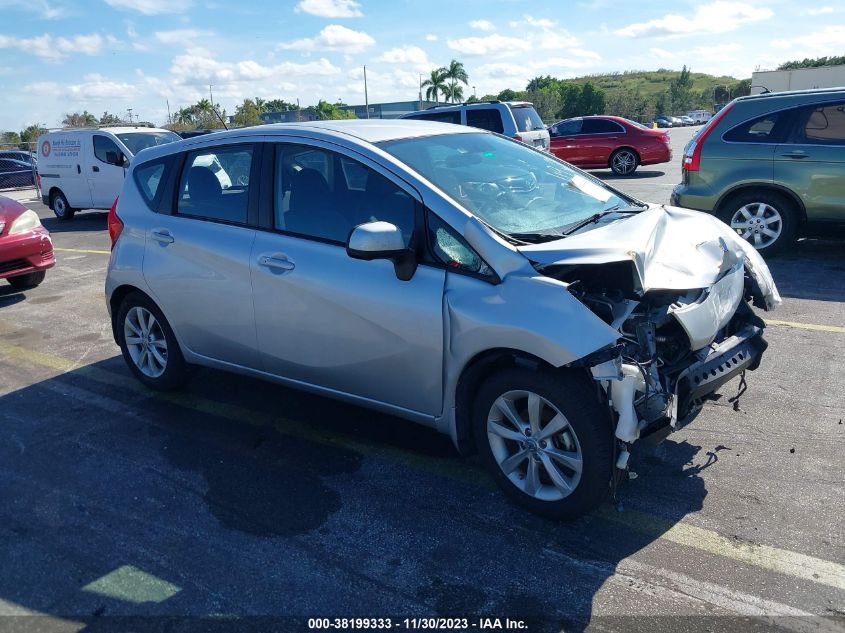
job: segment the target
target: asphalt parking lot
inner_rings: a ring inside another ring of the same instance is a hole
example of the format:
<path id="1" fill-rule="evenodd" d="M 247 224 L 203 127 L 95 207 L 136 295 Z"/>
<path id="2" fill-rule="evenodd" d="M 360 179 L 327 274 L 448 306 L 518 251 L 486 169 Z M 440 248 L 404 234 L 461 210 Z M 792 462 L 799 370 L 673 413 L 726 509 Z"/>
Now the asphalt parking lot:
<path id="1" fill-rule="evenodd" d="M 524 621 L 528 631 L 673 631 L 740 630 L 845 631 L 845 430 L 842 391 L 845 368 L 845 240 L 803 239 L 790 254 L 769 262 L 785 302 L 779 311 L 767 315 L 769 349 L 759 370 L 751 374 L 738 412 L 727 401 L 737 384 L 726 384 L 722 401 L 710 403 L 696 421 L 656 447 L 639 446 L 631 467 L 638 474 L 595 514 L 568 525 L 541 519 L 509 505 L 474 459 L 457 457 L 447 437 L 398 419 L 237 376 L 201 369 L 184 392 L 162 394 L 149 391 L 131 377 L 112 338 L 102 290 L 110 250 L 105 212 L 84 212 L 62 224 L 28 191 L 12 193 L 37 212 L 53 235 L 58 263 L 40 287 L 22 293 L 0 282 L 0 617 L 0 630 L 88 631 L 107 630 L 308 630 L 308 618 L 392 618 L 393 628 L 409 628 L 404 619 L 437 616 L 468 619 L 468 630 L 483 630 L 484 618 Z M 680 177 L 680 152 L 693 130 L 672 130 L 673 163 L 642 168 L 629 180 L 596 171 L 596 175 L 641 199 L 665 203 Z"/>

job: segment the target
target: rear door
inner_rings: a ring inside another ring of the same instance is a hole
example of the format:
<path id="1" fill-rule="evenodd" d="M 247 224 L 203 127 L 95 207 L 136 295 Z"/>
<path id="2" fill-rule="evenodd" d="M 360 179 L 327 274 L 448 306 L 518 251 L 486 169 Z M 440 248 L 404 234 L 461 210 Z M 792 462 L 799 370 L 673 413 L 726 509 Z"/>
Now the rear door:
<path id="1" fill-rule="evenodd" d="M 550 135 L 544 123 L 532 105 L 511 105 L 509 107 L 514 118 L 517 135 L 521 137 L 524 143 L 540 149 L 548 150 L 550 142 Z"/>
<path id="2" fill-rule="evenodd" d="M 834 221 L 845 221 L 845 100 L 836 102 L 816 105 L 801 109 L 796 114 L 794 128 L 787 142 L 777 146 L 774 155 L 774 180 L 786 185 L 801 197 L 809 220 Z"/>
<path id="3" fill-rule="evenodd" d="M 87 179 L 92 199 L 92 208 L 109 208 L 119 193 L 125 177 L 124 152 L 116 143 L 111 136 L 95 132 L 91 136 L 87 150 L 88 159 L 82 168 Z"/>
<path id="4" fill-rule="evenodd" d="M 610 155 L 616 148 L 625 143 L 626 130 L 619 124 L 612 120 L 601 118 L 586 118 L 582 130 L 583 135 L 581 139 L 586 153 L 585 164 L 600 166 L 608 166 Z"/>
<path id="5" fill-rule="evenodd" d="M 186 347 L 193 352 L 214 360 L 254 369 L 259 367 L 250 276 L 250 255 L 256 231 L 249 225 L 257 218 L 258 190 L 250 184 L 259 181 L 255 176 L 261 145 L 234 142 L 184 153 L 174 164 L 178 177 L 168 213 L 158 213 L 148 229 L 143 264 L 144 276 L 157 302 Z M 224 191 L 217 176 L 207 165 L 215 160 L 230 170 L 226 175 L 236 184 Z"/>
<path id="6" fill-rule="evenodd" d="M 559 122 L 551 126 L 550 131 L 550 148 L 553 154 L 559 158 L 575 165 L 579 165 L 578 142 L 578 135 L 580 134 L 583 123 L 583 118 L 575 118 Z"/>

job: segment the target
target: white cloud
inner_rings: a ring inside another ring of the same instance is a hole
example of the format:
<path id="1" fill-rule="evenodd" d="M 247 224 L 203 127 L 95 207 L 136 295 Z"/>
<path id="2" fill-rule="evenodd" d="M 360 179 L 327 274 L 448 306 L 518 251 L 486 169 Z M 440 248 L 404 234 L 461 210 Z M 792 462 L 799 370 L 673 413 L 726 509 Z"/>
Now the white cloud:
<path id="1" fill-rule="evenodd" d="M 477 36 L 448 40 L 447 46 L 451 49 L 468 56 L 483 56 L 495 54 L 522 52 L 531 50 L 532 44 L 527 39 L 506 36 L 498 34 L 493 34 L 486 36 Z"/>
<path id="2" fill-rule="evenodd" d="M 123 81 L 111 80 L 97 74 L 90 74 L 83 77 L 82 83 L 61 84 L 49 81 L 32 83 L 22 87 L 22 92 L 37 96 L 54 96 L 60 94 L 64 98 L 77 102 L 104 101 L 112 102 L 131 99 L 139 94 L 138 88 L 134 85 Z"/>
<path id="3" fill-rule="evenodd" d="M 487 20 L 480 19 L 478 20 L 473 20 L 468 23 L 470 27 L 479 30 L 488 32 L 493 31 L 496 29 L 495 25 L 491 22 Z"/>
<path id="4" fill-rule="evenodd" d="M 424 38 L 428 41 L 436 41 L 438 40 L 438 36 L 434 34 L 427 34 Z"/>
<path id="5" fill-rule="evenodd" d="M 0 48 L 15 48 L 43 59 L 57 61 L 65 58 L 72 53 L 80 53 L 86 55 L 95 55 L 99 53 L 105 40 L 99 34 L 81 35 L 54 38 L 49 34 L 28 38 L 19 38 L 11 36 L 0 35 Z"/>
<path id="6" fill-rule="evenodd" d="M 353 30 L 340 25 L 329 25 L 322 29 L 317 36 L 310 38 L 305 38 L 277 45 L 279 49 L 293 49 L 308 52 L 316 50 L 330 50 L 351 53 L 357 53 L 375 44 L 375 40 L 365 32 Z"/>
<path id="7" fill-rule="evenodd" d="M 328 18 L 344 18 L 359 17 L 363 15 L 360 9 L 360 4 L 354 0 L 301 0 L 295 9 L 295 11 Z"/>
<path id="8" fill-rule="evenodd" d="M 183 13 L 187 11 L 192 5 L 192 0 L 105 0 L 106 3 L 115 8 L 135 11 L 145 15 L 153 15 Z"/>
<path id="9" fill-rule="evenodd" d="M 0 0 L 0 11 L 10 8 L 30 11 L 37 14 L 44 19 L 58 19 L 66 17 L 69 13 L 67 7 L 60 4 L 53 4 L 45 0 Z"/>
<path id="10" fill-rule="evenodd" d="M 422 49 L 415 46 L 408 45 L 390 49 L 384 52 L 376 61 L 384 62 L 390 64 L 400 64 L 409 66 L 421 72 L 426 72 L 431 69 L 434 65 L 428 58 L 426 52 Z"/>
<path id="11" fill-rule="evenodd" d="M 828 6 L 821 6 L 823 7 L 811 8 L 801 12 L 801 15 L 811 16 L 815 16 L 834 13 L 835 11 L 834 7 Z"/>
<path id="12" fill-rule="evenodd" d="M 617 35 L 635 38 L 648 37 L 661 37 L 697 33 L 723 33 L 735 30 L 745 24 L 766 20 L 774 15 L 770 9 L 739 2 L 729 2 L 720 0 L 711 4 L 699 6 L 693 15 L 689 16 L 674 14 L 668 14 L 661 18 L 645 22 L 633 24 L 615 31 Z"/>
<path id="13" fill-rule="evenodd" d="M 190 29 L 175 29 L 177 30 L 159 31 L 155 32 L 154 36 L 157 41 L 166 44 L 178 44 L 191 45 L 196 39 L 212 37 L 213 33 L 209 31 Z"/>
<path id="14" fill-rule="evenodd" d="M 771 42 L 772 47 L 783 49 L 800 49 L 804 56 L 821 55 L 833 55 L 841 53 L 842 45 L 845 40 L 845 25 L 832 25 L 815 32 L 789 39 L 779 39 Z M 793 53 L 800 57 L 797 53 Z"/>
<path id="15" fill-rule="evenodd" d="M 522 20 L 518 20 L 509 22 L 509 26 L 513 28 L 519 28 L 530 27 L 548 29 L 555 27 L 557 25 L 557 21 L 544 18 L 535 18 L 530 15 L 524 15 Z"/>

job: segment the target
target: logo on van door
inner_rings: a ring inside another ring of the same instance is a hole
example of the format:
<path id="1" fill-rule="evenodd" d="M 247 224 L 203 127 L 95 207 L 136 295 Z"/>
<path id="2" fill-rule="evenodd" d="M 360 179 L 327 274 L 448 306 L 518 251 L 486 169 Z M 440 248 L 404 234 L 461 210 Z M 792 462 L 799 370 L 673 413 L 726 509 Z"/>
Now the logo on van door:
<path id="1" fill-rule="evenodd" d="M 46 140 L 42 143 L 41 148 L 41 150 L 42 156 L 47 157 L 50 155 L 51 150 L 51 146 L 50 141 Z"/>

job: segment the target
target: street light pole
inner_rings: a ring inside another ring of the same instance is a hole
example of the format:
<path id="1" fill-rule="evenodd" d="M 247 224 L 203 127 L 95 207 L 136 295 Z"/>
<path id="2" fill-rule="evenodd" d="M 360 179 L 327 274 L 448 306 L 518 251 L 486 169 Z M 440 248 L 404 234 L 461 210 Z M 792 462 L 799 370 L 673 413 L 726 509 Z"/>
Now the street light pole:
<path id="1" fill-rule="evenodd" d="M 366 66 L 363 66 L 364 78 L 365 103 L 366 119 L 369 119 L 368 92 L 367 85 Z"/>

